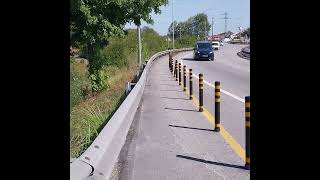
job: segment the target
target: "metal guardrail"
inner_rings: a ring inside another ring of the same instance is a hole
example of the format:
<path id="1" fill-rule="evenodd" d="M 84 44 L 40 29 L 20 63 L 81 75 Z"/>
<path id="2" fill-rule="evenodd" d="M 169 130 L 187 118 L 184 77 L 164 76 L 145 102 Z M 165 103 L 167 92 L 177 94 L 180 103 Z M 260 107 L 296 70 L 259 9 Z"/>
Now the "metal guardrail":
<path id="1" fill-rule="evenodd" d="M 152 65 L 154 60 L 156 60 L 163 56 L 167 55 L 170 52 L 175 52 L 188 51 L 193 49 L 191 48 L 184 48 L 182 49 L 168 50 L 157 53 L 150 58 L 145 66 L 141 75 L 137 83 L 123 102 L 106 125 L 86 151 L 82 154 L 79 158 L 70 160 L 70 180 L 96 179 L 94 180 L 104 179 L 108 179 L 110 178 L 115 165 L 117 163 L 118 157 L 126 139 L 126 136 L 130 127 L 136 111 L 140 102 L 146 82 L 147 76 Z"/>

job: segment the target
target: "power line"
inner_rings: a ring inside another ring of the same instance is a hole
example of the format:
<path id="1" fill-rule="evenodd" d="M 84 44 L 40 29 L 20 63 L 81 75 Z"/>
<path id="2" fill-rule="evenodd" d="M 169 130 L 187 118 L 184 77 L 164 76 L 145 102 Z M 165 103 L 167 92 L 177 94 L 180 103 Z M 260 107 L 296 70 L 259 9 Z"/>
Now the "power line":
<path id="1" fill-rule="evenodd" d="M 227 20 L 231 18 L 227 17 L 228 13 L 226 12 L 220 15 L 224 15 L 224 17 L 220 19 L 224 19 L 225 21 L 225 34 L 227 31 Z"/>

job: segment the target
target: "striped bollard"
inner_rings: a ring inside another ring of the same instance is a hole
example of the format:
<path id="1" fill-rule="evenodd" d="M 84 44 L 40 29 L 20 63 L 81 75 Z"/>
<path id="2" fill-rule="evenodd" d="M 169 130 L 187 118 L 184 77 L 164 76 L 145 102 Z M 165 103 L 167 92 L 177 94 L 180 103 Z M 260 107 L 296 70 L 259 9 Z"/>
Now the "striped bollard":
<path id="1" fill-rule="evenodd" d="M 199 112 L 203 112 L 203 75 L 201 72 L 199 75 Z"/>
<path id="2" fill-rule="evenodd" d="M 219 132 L 220 130 L 220 83 L 221 82 L 217 81 L 215 83 L 215 131 Z"/>
<path id="3" fill-rule="evenodd" d="M 250 169 L 250 96 L 246 96 L 245 99 L 245 123 L 246 127 L 245 132 L 245 138 L 246 158 L 245 168 L 248 169 Z"/>
<path id="4" fill-rule="evenodd" d="M 171 71 L 171 66 L 170 62 L 171 60 L 171 56 L 169 52 L 169 57 L 168 62 L 169 68 Z"/>
<path id="5" fill-rule="evenodd" d="M 181 63 L 179 63 L 179 85 L 181 85 Z"/>
<path id="6" fill-rule="evenodd" d="M 186 65 L 184 65 L 183 68 L 184 78 L 183 87 L 183 91 L 186 91 Z"/>
<path id="7" fill-rule="evenodd" d="M 171 73 L 174 74 L 173 65 L 173 59 L 170 60 L 171 66 Z"/>
<path id="8" fill-rule="evenodd" d="M 193 98 L 193 86 L 192 77 L 193 73 L 192 75 L 192 69 L 189 69 L 189 87 L 190 95 L 189 99 L 192 100 Z"/>
<path id="9" fill-rule="evenodd" d="M 178 62 L 174 63 L 173 75 L 174 79 L 177 75 L 177 63 Z"/>
<path id="10" fill-rule="evenodd" d="M 178 80 L 178 64 L 176 59 L 175 66 L 175 76 L 177 82 Z"/>
<path id="11" fill-rule="evenodd" d="M 169 59 L 169 66 L 170 72 L 172 72 L 171 59 Z"/>

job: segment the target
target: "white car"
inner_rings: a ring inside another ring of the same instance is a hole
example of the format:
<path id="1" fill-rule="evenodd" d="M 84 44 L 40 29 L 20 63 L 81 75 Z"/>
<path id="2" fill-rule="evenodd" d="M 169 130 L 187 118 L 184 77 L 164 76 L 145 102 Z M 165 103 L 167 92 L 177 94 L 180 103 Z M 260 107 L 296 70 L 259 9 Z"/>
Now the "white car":
<path id="1" fill-rule="evenodd" d="M 218 41 L 213 41 L 212 44 L 212 46 L 214 50 L 218 50 L 220 47 L 220 42 Z"/>

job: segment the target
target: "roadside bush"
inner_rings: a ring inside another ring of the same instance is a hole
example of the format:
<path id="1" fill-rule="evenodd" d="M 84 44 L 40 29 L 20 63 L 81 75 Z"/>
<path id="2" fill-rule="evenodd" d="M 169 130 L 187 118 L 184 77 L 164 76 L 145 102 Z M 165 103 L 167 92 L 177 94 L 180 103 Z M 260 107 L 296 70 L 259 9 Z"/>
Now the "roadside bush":
<path id="1" fill-rule="evenodd" d="M 91 72 L 90 78 L 92 85 L 92 90 L 96 92 L 109 88 L 109 84 L 108 79 L 110 78 L 108 74 L 108 72 L 103 71 L 103 67 L 108 66 L 115 66 L 119 68 L 125 67 L 128 66 L 128 61 L 127 57 L 128 55 L 128 51 L 124 43 L 125 42 L 118 38 L 113 41 L 106 47 L 99 49 L 96 50 L 93 63 L 90 64 L 90 68 Z"/>
<path id="2" fill-rule="evenodd" d="M 145 45 L 147 49 L 148 55 L 147 59 L 150 55 L 151 56 L 157 52 L 164 50 L 167 48 L 166 37 L 160 36 L 157 32 L 152 29 L 148 27 L 144 27 L 141 34 L 142 34 L 142 41 Z"/>
<path id="3" fill-rule="evenodd" d="M 90 81 L 88 77 L 88 71 L 84 70 L 85 68 L 85 64 L 80 63 L 76 63 L 73 58 L 70 62 L 70 108 L 72 108 L 80 102 L 84 100 L 85 98 L 91 94 L 91 85 Z"/>
<path id="4" fill-rule="evenodd" d="M 196 41 L 197 41 L 197 37 L 195 36 L 187 35 L 185 36 L 180 37 L 182 38 L 177 38 L 175 41 L 175 48 L 185 48 L 192 47 L 194 46 Z"/>
<path id="5" fill-rule="evenodd" d="M 102 70 L 96 70 L 92 75 L 91 73 L 90 78 L 92 86 L 92 90 L 96 92 L 106 89 L 109 87 L 109 78 L 108 74 L 107 74 Z"/>
<path id="6" fill-rule="evenodd" d="M 118 40 L 111 43 L 105 48 L 100 51 L 102 52 L 100 52 L 102 56 L 101 58 L 103 58 L 105 62 L 105 65 L 109 66 L 113 66 L 114 65 L 120 68 L 123 67 L 127 66 L 128 64 L 127 56 L 128 52 L 126 45 L 127 42 L 126 42 L 119 39 Z"/>

